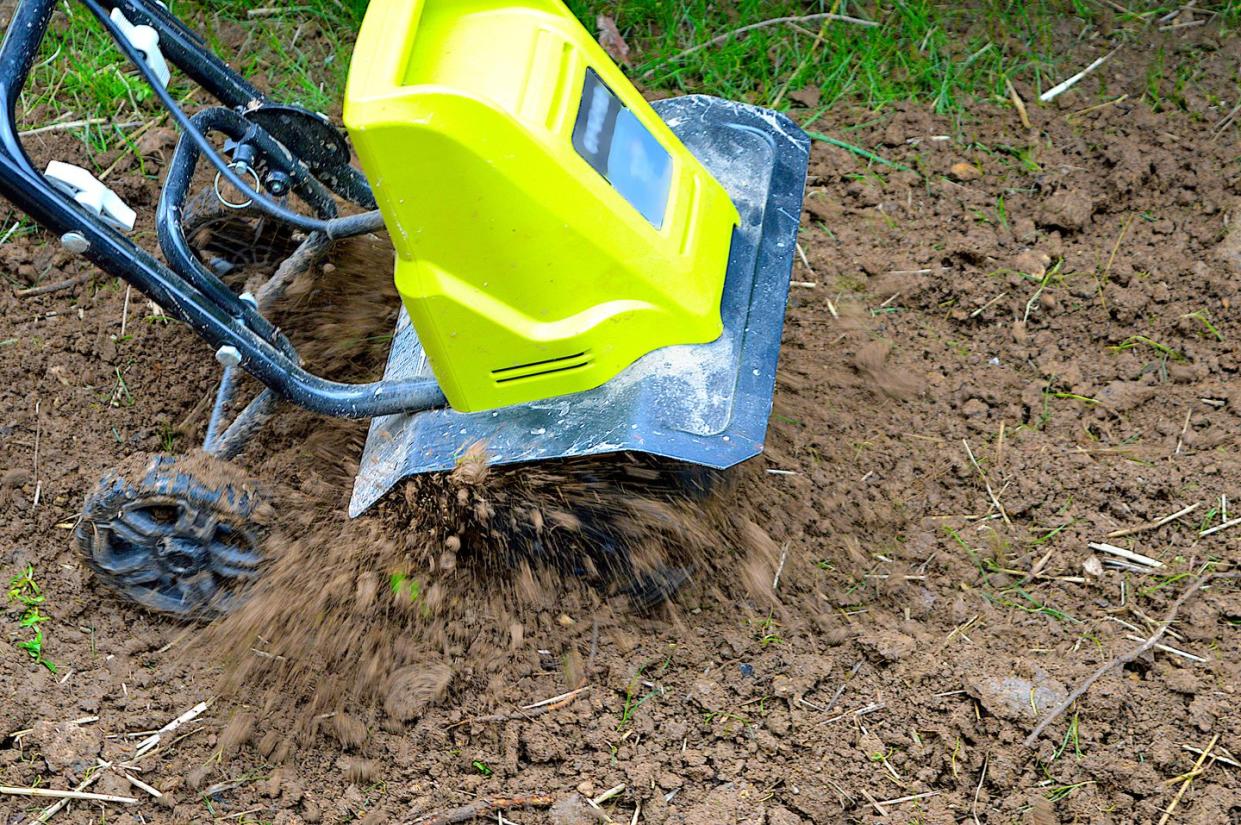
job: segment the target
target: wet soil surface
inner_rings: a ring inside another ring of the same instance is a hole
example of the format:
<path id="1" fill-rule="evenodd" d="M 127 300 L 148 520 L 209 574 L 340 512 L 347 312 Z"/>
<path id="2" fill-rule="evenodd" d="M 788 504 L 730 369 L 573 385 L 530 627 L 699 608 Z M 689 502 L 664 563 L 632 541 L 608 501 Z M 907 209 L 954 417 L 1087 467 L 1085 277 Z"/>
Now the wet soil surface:
<path id="1" fill-rule="evenodd" d="M 1205 748 L 1215 756 L 1179 797 L 1172 822 L 1241 822 L 1241 598 L 1235 577 L 1241 526 L 1202 535 L 1241 512 L 1241 322 L 1241 175 L 1235 131 L 1217 132 L 1210 82 L 1235 95 L 1236 42 L 1209 59 L 1203 100 L 1173 113 L 1071 93 L 1022 124 L 1013 110 L 981 107 L 957 122 L 912 106 L 875 113 L 830 112 L 811 128 L 876 150 L 895 167 L 816 143 L 768 452 L 702 505 L 702 524 L 659 537 L 695 546 L 698 571 L 669 608 L 644 615 L 610 592 L 533 564 L 488 560 L 488 534 L 465 523 L 516 483 L 555 488 L 556 471 L 525 482 L 519 470 L 491 488 L 467 472 L 435 488 L 409 485 L 368 518 L 346 525 L 343 506 L 364 429 L 289 412 L 260 437 L 240 463 L 279 489 L 282 582 L 304 588 L 300 625 L 277 603 L 210 631 L 147 614 L 104 592 L 76 555 L 71 536 L 83 498 L 102 474 L 135 452 L 190 451 L 201 433 L 215 369 L 206 345 L 112 279 L 30 299 L 0 290 L 0 574 L 6 582 L 31 567 L 45 600 L 40 606 L 43 664 L 19 644 L 35 637 L 20 621 L 30 610 L 9 599 L 0 611 L 0 786 L 76 788 L 100 760 L 131 763 L 130 775 L 163 792 L 157 800 L 109 769 L 88 790 L 140 799 L 124 809 L 74 802 L 55 822 L 403 822 L 486 799 L 540 796 L 489 820 L 522 823 L 983 823 L 1158 822 Z M 294 292 L 291 325 L 316 326 L 361 311 L 369 328 L 386 329 L 394 305 L 328 274 Z M 0 273 L 15 290 L 90 271 L 39 234 L 0 247 Z M 1219 573 L 1183 604 L 1161 646 L 1107 672 L 1028 747 L 1022 740 L 1084 679 L 1152 634 L 1190 583 L 1207 569 Z M 444 582 L 418 609 L 389 581 L 396 559 Z M 140 738 L 207 700 L 211 705 L 144 758 L 132 759 Z M 364 373 L 383 353 L 368 332 L 332 370 Z M 47 801 L 0 796 L 0 822 L 30 822 Z M 153 205 L 152 185 L 130 175 L 124 195 L 141 208 Z M 1155 569 L 1089 547 L 1103 542 L 1156 560 Z M 1108 87 L 1118 95 L 1142 77 L 1119 63 Z M 53 135 L 40 151 L 73 152 Z M 1192 508 L 1166 524 L 1111 538 Z"/>

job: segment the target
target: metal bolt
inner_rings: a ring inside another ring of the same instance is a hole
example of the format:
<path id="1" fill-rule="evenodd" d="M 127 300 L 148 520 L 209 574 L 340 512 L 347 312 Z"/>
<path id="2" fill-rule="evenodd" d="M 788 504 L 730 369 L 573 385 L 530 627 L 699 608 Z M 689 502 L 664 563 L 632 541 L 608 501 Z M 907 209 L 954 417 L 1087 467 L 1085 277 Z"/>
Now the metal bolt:
<path id="1" fill-rule="evenodd" d="M 274 196 L 282 197 L 290 192 L 292 180 L 288 174 L 277 170 L 269 173 L 264 182 L 267 191 Z"/>
<path id="2" fill-rule="evenodd" d="M 240 365 L 242 361 L 242 357 L 239 351 L 235 346 L 227 345 L 218 349 L 215 356 L 218 363 L 227 368 L 234 368 Z"/>
<path id="3" fill-rule="evenodd" d="M 76 255 L 81 255 L 90 249 L 90 242 L 81 233 L 75 232 L 67 232 L 61 236 L 61 241 L 63 248 L 67 251 Z"/>

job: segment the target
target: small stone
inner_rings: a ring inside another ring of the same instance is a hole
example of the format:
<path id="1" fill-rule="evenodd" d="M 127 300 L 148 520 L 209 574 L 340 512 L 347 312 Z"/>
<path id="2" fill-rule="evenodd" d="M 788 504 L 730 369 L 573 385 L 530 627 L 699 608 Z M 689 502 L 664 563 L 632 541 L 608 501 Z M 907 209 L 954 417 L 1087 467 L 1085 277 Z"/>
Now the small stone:
<path id="1" fill-rule="evenodd" d="M 1139 381 L 1128 381 L 1118 380 L 1109 383 L 1094 395 L 1097 400 L 1114 412 L 1119 413 L 1134 409 L 1152 398 L 1158 393 L 1158 388 Z"/>
<path id="2" fill-rule="evenodd" d="M 793 680 L 784 675 L 778 675 L 773 678 L 771 685 L 772 694 L 780 698 L 789 698 L 793 696 L 796 690 Z"/>
<path id="3" fill-rule="evenodd" d="M 190 789 L 197 790 L 204 786 L 211 769 L 211 765 L 199 765 L 188 772 L 185 778 L 185 783 Z"/>
<path id="4" fill-rule="evenodd" d="M 1084 572 L 1089 576 L 1097 578 L 1103 576 L 1104 570 L 1101 562 L 1098 557 L 1092 555 L 1085 560 L 1082 565 Z"/>
<path id="5" fill-rule="evenodd" d="M 111 771 L 105 771 L 99 780 L 90 790 L 97 793 L 114 796 L 130 796 L 133 789 L 127 781 L 116 773 Z"/>
<path id="6" fill-rule="evenodd" d="M 258 744 L 258 750 L 263 757 L 269 757 L 275 752 L 282 741 L 280 734 L 273 730 L 269 730 L 260 740 Z"/>
<path id="7" fill-rule="evenodd" d="M 981 171 L 974 165 L 965 161 L 960 161 L 952 165 L 950 169 L 950 177 L 961 182 L 969 182 L 977 180 L 982 177 Z"/>
<path id="8" fill-rule="evenodd" d="M 231 754 L 250 741 L 253 735 L 254 719 L 252 715 L 244 712 L 239 712 L 232 717 L 222 733 L 219 742 L 221 749 L 226 755 Z"/>
<path id="9" fill-rule="evenodd" d="M 289 805 L 296 805 L 301 801 L 304 795 L 304 791 L 300 784 L 292 778 L 286 777 L 282 783 L 282 790 L 281 797 L 283 802 Z"/>
<path id="10" fill-rule="evenodd" d="M 662 771 L 659 775 L 656 780 L 659 787 L 666 791 L 669 791 L 682 786 L 684 782 L 683 778 L 676 774 L 666 771 Z"/>
<path id="11" fill-rule="evenodd" d="M 1037 668 L 1030 679 L 1014 673 L 1006 676 L 992 675 L 987 676 L 977 675 L 966 680 L 964 686 L 969 694 L 978 700 L 987 711 L 998 717 L 1017 722 L 1034 720 L 1066 698 L 1068 692 L 1064 685 Z"/>
<path id="12" fill-rule="evenodd" d="M 1030 242 L 1036 239 L 1037 235 L 1037 228 L 1032 218 L 1023 215 L 1016 218 L 1013 222 L 1013 233 L 1017 240 L 1021 242 Z"/>
<path id="13" fill-rule="evenodd" d="M 865 754 L 868 759 L 876 759 L 885 755 L 887 751 L 885 744 L 873 731 L 867 730 L 858 736 L 857 743 L 857 747 Z"/>
<path id="14" fill-rule="evenodd" d="M 1191 383 L 1200 379 L 1199 369 L 1192 364 L 1180 363 L 1170 363 L 1167 368 L 1168 376 L 1174 383 L 1183 384 Z"/>
<path id="15" fill-rule="evenodd" d="M 282 787 L 282 783 L 284 779 L 284 771 L 280 768 L 276 768 L 266 780 L 262 781 L 257 784 L 257 789 L 260 794 L 269 798 L 275 798 L 281 795 Z"/>
<path id="16" fill-rule="evenodd" d="M 898 631 L 880 631 L 863 636 L 858 640 L 862 645 L 871 649 L 888 662 L 896 662 L 912 654 L 917 648 L 917 642 L 911 637 Z"/>
<path id="17" fill-rule="evenodd" d="M 711 712 L 727 706 L 729 700 L 727 692 L 719 683 L 704 678 L 698 680 L 692 685 L 688 696 L 689 700 L 695 703 L 705 710 Z"/>
<path id="18" fill-rule="evenodd" d="M 566 614 L 561 614 L 557 619 L 558 624 L 565 628 L 572 626 L 575 622 L 575 620 Z"/>
<path id="19" fill-rule="evenodd" d="M 355 785 L 348 785 L 340 796 L 337 801 L 337 806 L 343 813 L 363 806 L 365 799 L 360 788 Z"/>
<path id="20" fill-rule="evenodd" d="M 342 756 L 337 761 L 337 767 L 345 776 L 348 782 L 358 785 L 368 784 L 380 775 L 380 764 L 374 760 L 364 759 Z"/>
<path id="21" fill-rule="evenodd" d="M 595 794 L 595 786 L 588 780 L 584 780 L 576 786 L 576 791 L 584 797 L 593 798 Z"/>
<path id="22" fill-rule="evenodd" d="M 178 135 L 176 131 L 170 128 L 158 128 L 150 131 L 136 142 L 136 147 L 141 155 L 146 156 L 156 154 L 162 150 L 174 147 L 178 141 Z"/>
<path id="23" fill-rule="evenodd" d="M 820 104 L 822 97 L 822 91 L 817 87 L 810 86 L 804 89 L 792 91 L 788 95 L 789 99 L 798 104 L 806 108 L 817 108 Z"/>
<path id="24" fill-rule="evenodd" d="M 1197 676 L 1188 669 L 1180 668 L 1171 671 L 1164 676 L 1164 683 L 1172 690 L 1185 695 L 1193 696 L 1197 694 L 1201 688 L 1201 682 Z"/>

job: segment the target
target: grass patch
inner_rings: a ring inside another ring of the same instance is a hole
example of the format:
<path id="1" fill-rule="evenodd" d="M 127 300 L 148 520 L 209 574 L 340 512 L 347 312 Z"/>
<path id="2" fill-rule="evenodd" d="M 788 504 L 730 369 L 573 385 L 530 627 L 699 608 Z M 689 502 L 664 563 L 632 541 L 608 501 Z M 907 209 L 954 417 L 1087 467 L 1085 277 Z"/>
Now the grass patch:
<path id="1" fill-rule="evenodd" d="M 31 126 L 43 126 L 61 120 L 89 120 L 97 118 L 125 119 L 142 109 L 155 96 L 139 74 L 122 56 L 111 39 L 86 8 L 74 3 L 65 3 L 58 8 L 21 97 L 19 109 L 32 117 Z"/>
<path id="2" fill-rule="evenodd" d="M 1031 540 L 1030 545 L 1036 547 L 1052 540 L 1061 533 L 1076 523 L 1078 519 L 1071 519 L 1070 521 L 1055 527 L 1045 532 Z M 1037 528 L 1029 528 L 1033 531 L 1038 532 Z"/>
<path id="3" fill-rule="evenodd" d="M 638 681 L 641 675 L 641 670 L 626 688 L 625 700 L 616 730 L 622 730 L 632 721 L 637 710 L 650 699 L 662 695 L 662 688 L 657 686 L 639 696 L 637 691 L 641 683 Z"/>
<path id="4" fill-rule="evenodd" d="M 367 0 L 306 0 L 276 13 L 251 16 L 255 4 L 238 0 L 215 3 L 175 3 L 172 9 L 194 30 L 204 35 L 210 48 L 275 98 L 319 111 L 334 112 L 340 108 L 354 37 L 366 10 Z M 157 99 L 135 68 L 126 61 L 108 35 L 85 7 L 68 1 L 58 7 L 20 101 L 24 128 L 37 128 L 82 121 L 85 134 L 98 152 L 110 149 L 125 132 L 121 124 L 132 121 L 143 122 L 160 111 Z M 170 90 L 179 100 L 188 97 L 195 87 L 175 70 Z M 207 96 L 203 93 L 192 101 L 206 104 Z"/>
<path id="5" fill-rule="evenodd" d="M 1082 67 L 1065 63 L 1064 24 L 1080 32 L 1114 29 L 1115 39 L 1134 39 L 1177 4 L 1167 3 L 1128 13 L 1082 0 L 981 0 L 968 4 L 912 0 L 843 1 L 838 0 L 738 0 L 729 4 L 698 0 L 567 0 L 569 7 L 593 33 L 600 13 L 613 17 L 636 58 L 629 72 L 647 86 L 664 90 L 699 91 L 785 109 L 791 94 L 813 89 L 818 100 L 809 121 L 836 103 L 851 102 L 875 109 L 906 99 L 922 103 L 942 114 L 959 114 L 976 98 L 1006 100 L 1009 80 L 1041 92 Z M 247 0 L 224 0 L 214 3 L 179 1 L 171 5 L 192 29 L 203 33 L 210 47 L 278 99 L 331 113 L 339 111 L 356 32 L 366 12 L 367 0 L 301 0 L 296 4 L 258 8 Z M 155 111 L 153 95 L 85 8 L 70 1 L 60 6 L 22 102 L 37 126 L 72 119 L 118 121 Z M 1197 74 L 1195 54 L 1183 60 L 1155 52 L 1146 77 L 1146 95 L 1154 106 L 1179 104 Z M 876 22 L 874 28 L 832 20 L 770 25 L 713 44 L 714 40 L 738 29 L 782 17 L 799 17 L 834 12 Z M 1225 0 L 1196 6 L 1215 13 L 1226 29 L 1241 26 L 1241 1 Z M 174 75 L 174 91 L 180 98 L 191 90 Z"/>
<path id="6" fill-rule="evenodd" d="M 1148 365 L 1148 368 L 1156 369 L 1161 383 L 1166 383 L 1168 379 L 1168 362 L 1182 362 L 1186 360 L 1185 356 L 1172 347 L 1143 335 L 1133 335 L 1117 345 L 1109 346 L 1108 350 L 1114 352 L 1123 352 L 1147 347 L 1155 353 L 1155 361 Z"/>
<path id="7" fill-rule="evenodd" d="M 218 53 L 233 58 L 235 68 L 246 77 L 256 80 L 276 98 L 322 112 L 339 112 L 352 54 L 353 40 L 366 11 L 367 0 L 305 0 L 273 14 L 250 16 L 256 4 L 245 0 L 227 0 L 207 6 L 211 12 L 202 19 L 210 46 Z M 238 23 L 246 29 L 244 39 L 239 45 L 227 30 L 235 28 Z"/>
<path id="8" fill-rule="evenodd" d="M 1073 0 L 1035 0 L 1026 4 L 992 0 L 962 4 L 916 0 L 868 2 L 771 0 L 742 0 L 726 4 L 697 0 L 567 0 L 570 7 L 593 31 L 596 14 L 610 14 L 638 57 L 632 72 L 650 86 L 712 93 L 769 106 L 786 106 L 789 92 L 812 88 L 821 92 L 821 108 L 847 100 L 876 109 L 893 102 L 911 100 L 931 105 L 938 114 L 959 113 L 975 98 L 1007 99 L 1007 81 L 1020 81 L 1040 93 L 1082 67 L 1063 63 L 1067 49 L 1062 27 L 1068 21 L 1077 32 L 1125 26 L 1116 36 L 1134 38 L 1178 4 L 1166 3 L 1122 15 L 1102 4 Z M 1156 59 L 1147 80 L 1147 93 L 1155 105 L 1176 101 L 1194 73 L 1194 61 L 1187 61 L 1172 71 Z M 871 28 L 835 21 L 772 25 L 732 37 L 719 44 L 685 53 L 737 29 L 781 17 L 800 17 L 833 11 L 879 23 Z M 1228 0 L 1197 7 L 1215 12 L 1227 29 L 1241 24 L 1241 3 Z"/>
<path id="9" fill-rule="evenodd" d="M 1056 15 L 1065 12 L 1062 4 L 1047 1 L 1019 4 L 988 0 L 971 7 L 923 1 L 865 3 L 744 0 L 729 5 L 705 1 L 625 0 L 618 2 L 570 1 L 569 6 L 588 22 L 601 12 L 612 15 L 641 58 L 634 71 L 652 86 L 685 89 L 707 88 L 718 94 L 766 105 L 782 103 L 788 90 L 819 89 L 823 107 L 847 100 L 873 108 L 908 99 L 930 103 L 938 113 L 957 112 L 974 96 L 1004 96 L 1007 78 L 1027 80 L 1040 90 L 1054 84 L 1058 44 L 1051 28 Z M 873 28 L 835 21 L 765 27 L 682 57 L 681 53 L 730 31 L 768 19 L 834 11 L 878 22 Z M 1093 15 L 1093 10 L 1083 6 L 1078 13 Z"/>
<path id="10" fill-rule="evenodd" d="M 1048 789 L 1045 795 L 1047 799 L 1053 802 L 1058 802 L 1067 798 L 1080 788 L 1094 784 L 1094 781 L 1090 780 L 1072 784 L 1057 785 Z"/>
<path id="11" fill-rule="evenodd" d="M 114 374 L 115 380 L 105 399 L 100 399 L 113 408 L 132 407 L 136 403 L 123 373 L 132 365 L 132 361 L 123 369 L 119 367 L 114 368 Z"/>

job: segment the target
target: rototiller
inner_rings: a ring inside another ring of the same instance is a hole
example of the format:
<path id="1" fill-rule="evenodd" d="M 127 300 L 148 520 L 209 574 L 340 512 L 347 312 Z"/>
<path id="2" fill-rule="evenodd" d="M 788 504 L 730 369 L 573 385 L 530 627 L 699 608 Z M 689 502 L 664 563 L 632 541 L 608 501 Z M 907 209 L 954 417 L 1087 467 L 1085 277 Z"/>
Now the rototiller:
<path id="1" fill-rule="evenodd" d="M 285 400 L 326 416 L 373 419 L 351 502 L 351 516 L 364 512 L 404 477 L 451 470 L 471 444 L 485 443 L 490 462 L 509 464 L 632 451 L 704 467 L 726 468 L 760 453 L 769 417 L 809 151 L 807 137 L 782 114 L 699 95 L 649 104 L 559 0 L 372 0 L 357 41 L 344 106 L 345 133 L 320 114 L 273 101 L 233 71 L 157 0 L 77 0 L 94 15 L 169 112 L 182 133 L 168 169 L 156 217 L 162 261 L 129 239 L 136 213 L 88 171 L 60 161 L 35 169 L 22 146 L 13 111 L 59 0 L 20 0 L 0 51 L 0 92 L 8 116 L 0 125 L 0 192 L 81 255 L 135 287 L 207 340 L 224 370 L 204 441 L 207 453 L 229 460 Z M 263 564 L 261 544 L 246 518 L 256 505 L 251 493 L 194 476 L 163 456 L 136 475 L 111 474 L 88 499 L 77 539 L 100 578 L 150 609 L 200 615 L 225 609 Z M 305 370 L 292 343 L 266 317 L 291 280 L 319 263 L 336 240 L 387 229 L 395 248 L 395 279 L 403 304 L 385 375 L 378 383 L 353 385 L 326 380 Z M 295 231 L 297 243 L 266 282 L 244 292 L 222 278 L 229 264 L 192 242 L 201 223 L 232 210 Z M 174 66 L 221 104 L 186 115 L 167 89 Z M 245 404 L 236 399 L 240 368 L 266 387 Z M 190 197 L 202 160 L 210 164 L 205 191 Z"/>

